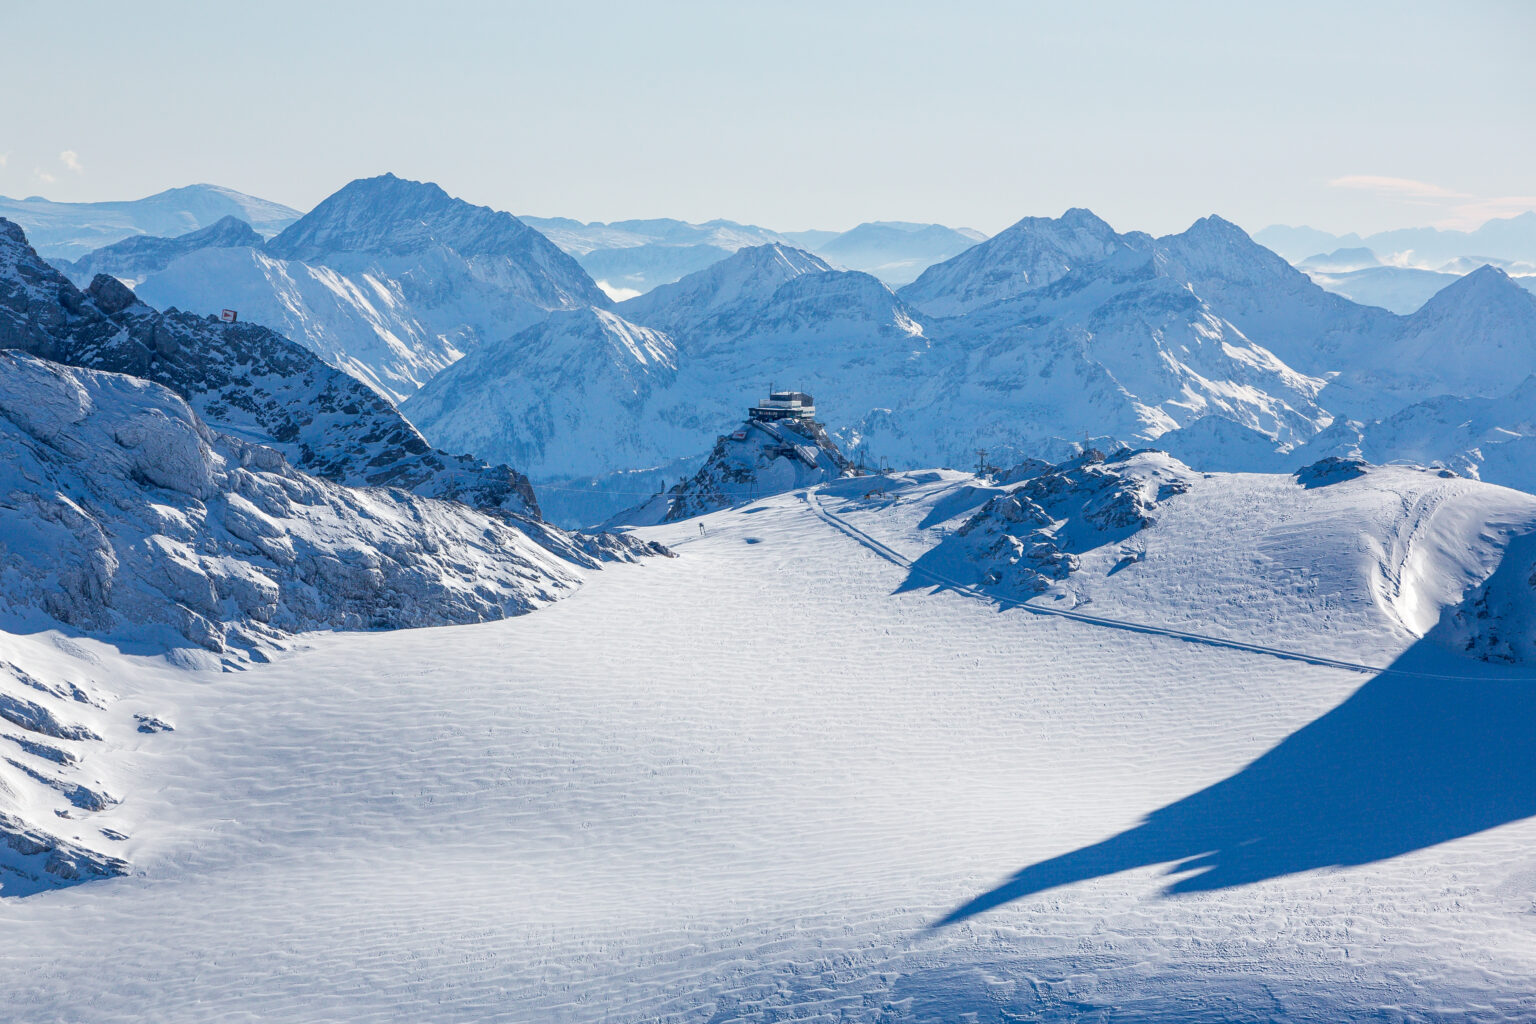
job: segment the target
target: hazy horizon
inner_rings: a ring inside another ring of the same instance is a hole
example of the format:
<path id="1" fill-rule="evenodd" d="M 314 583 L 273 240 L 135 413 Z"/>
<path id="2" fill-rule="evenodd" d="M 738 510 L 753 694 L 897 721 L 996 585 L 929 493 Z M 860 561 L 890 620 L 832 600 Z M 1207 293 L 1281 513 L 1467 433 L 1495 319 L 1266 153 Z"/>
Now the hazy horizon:
<path id="1" fill-rule="evenodd" d="M 70 202 L 133 199 L 185 181 L 211 182 L 305 210 L 352 178 L 385 171 L 436 183 L 465 200 L 521 214 L 602 221 L 668 216 L 695 222 L 720 218 L 790 230 L 843 230 L 865 221 L 899 219 L 996 232 L 1020 218 L 1087 206 L 1113 224 L 1166 234 L 1214 212 L 1250 229 L 1299 224 L 1338 234 L 1423 226 L 1464 228 L 1536 207 L 1526 169 L 1536 162 L 1536 94 L 1536 64 L 1524 56 L 1536 34 L 1536 6 L 1501 0 L 1468 5 L 1299 3 L 1272 10 L 1193 2 L 1155 8 L 1118 2 L 1065 10 L 979 2 L 957 12 L 854 3 L 831 10 L 794 2 L 766 12 L 679 2 L 657 10 L 598 4 L 581 12 L 468 4 L 433 7 L 276 4 L 255 17 L 245 8 L 150 3 L 125 20 L 118 8 L 93 3 L 60 43 L 43 7 L 13 12 L 14 35 L 35 42 L 12 55 L 23 80 L 47 84 L 48 101 L 16 106 L 0 136 L 0 194 Z"/>

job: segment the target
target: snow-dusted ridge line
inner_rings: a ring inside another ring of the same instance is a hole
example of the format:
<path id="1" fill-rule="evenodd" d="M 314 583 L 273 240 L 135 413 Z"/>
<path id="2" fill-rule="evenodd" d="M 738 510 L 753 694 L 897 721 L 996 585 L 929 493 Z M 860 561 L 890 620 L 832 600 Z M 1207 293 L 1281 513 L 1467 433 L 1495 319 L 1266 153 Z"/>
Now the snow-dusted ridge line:
<path id="1" fill-rule="evenodd" d="M 868 534 L 827 509 L 821 499 L 822 485 L 801 490 L 798 495 L 818 518 L 877 555 L 910 572 L 925 576 L 946 588 L 988 603 L 1125 631 L 1270 656 L 1281 659 L 1375 675 L 1394 675 L 1429 679 L 1481 681 L 1483 677 L 1438 673 L 1425 673 L 1353 662 L 1156 625 L 1088 614 L 1073 610 L 1053 608 L 986 591 L 977 586 L 954 579 L 927 566 L 918 566 L 916 562 Z M 1510 678 L 1512 682 L 1536 682 L 1536 676 Z"/>

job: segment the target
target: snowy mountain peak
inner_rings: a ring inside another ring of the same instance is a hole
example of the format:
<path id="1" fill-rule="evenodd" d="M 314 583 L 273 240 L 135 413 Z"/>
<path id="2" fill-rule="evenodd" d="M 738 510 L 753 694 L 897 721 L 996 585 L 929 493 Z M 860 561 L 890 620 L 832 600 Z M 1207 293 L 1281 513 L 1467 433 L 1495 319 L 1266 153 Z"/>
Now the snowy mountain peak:
<path id="1" fill-rule="evenodd" d="M 644 295 L 626 301 L 619 307 L 627 318 L 673 330 L 687 324 L 698 324 L 733 309 L 766 301 L 785 282 L 804 274 L 831 271 L 830 264 L 808 252 L 778 242 L 743 248 L 725 259 L 670 284 L 661 286 Z"/>
<path id="2" fill-rule="evenodd" d="M 1211 215 L 1198 220 L 1182 233 L 1156 239 L 1156 248 L 1177 265 L 1176 273 L 1185 279 L 1198 280 L 1209 277 L 1252 284 L 1271 282 L 1296 282 L 1306 277 L 1276 254 L 1254 241 L 1242 228 L 1216 215 Z"/>
<path id="3" fill-rule="evenodd" d="M 1505 308 L 1522 309 L 1536 309 L 1536 296 L 1515 282 L 1504 270 L 1487 263 L 1435 293 L 1412 319 L 1422 316 L 1440 316 L 1451 310 L 1461 308 L 1470 310 L 1475 308 L 1492 309 Z"/>
<path id="4" fill-rule="evenodd" d="M 371 256 L 406 256 L 441 247 L 449 249 L 466 259 L 491 255 L 535 262 L 555 270 L 593 304 L 606 304 L 601 292 L 573 259 L 510 213 L 474 205 L 452 197 L 436 184 L 412 181 L 387 174 L 373 178 L 353 180 L 269 242 L 267 253 L 289 260 L 321 261 L 341 253 L 365 253 Z"/>
<path id="5" fill-rule="evenodd" d="M 903 300 L 933 316 L 956 316 L 1058 281 L 1074 269 L 1105 258 L 1125 243 L 1111 226 L 1088 210 L 1074 207 L 1058 219 L 1026 217 L 989 240 L 981 242 L 949 260 L 928 268 L 911 284 L 899 290 Z"/>

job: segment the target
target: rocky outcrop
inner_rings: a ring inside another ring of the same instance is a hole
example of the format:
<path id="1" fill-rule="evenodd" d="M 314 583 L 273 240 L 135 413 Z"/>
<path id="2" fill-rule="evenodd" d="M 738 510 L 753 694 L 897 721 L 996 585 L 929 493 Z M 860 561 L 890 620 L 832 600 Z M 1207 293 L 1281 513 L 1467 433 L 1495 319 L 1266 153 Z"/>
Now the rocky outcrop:
<path id="1" fill-rule="evenodd" d="M 278 451 L 211 431 L 185 402 L 164 387 L 126 376 L 71 368 L 14 352 L 0 353 L 0 499 L 6 510 L 6 543 L 0 558 L 0 601 L 22 614 L 39 609 L 75 628 L 109 635 L 129 631 L 142 641 L 160 627 L 168 645 L 189 641 L 212 651 L 253 646 L 281 633 L 322 628 L 375 629 L 471 622 L 519 614 L 555 599 L 577 584 L 576 565 L 644 553 L 625 539 L 584 540 L 532 523 L 532 538 L 510 519 L 398 490 L 346 488 L 294 469 Z"/>
<path id="2" fill-rule="evenodd" d="M 1195 474 L 1164 453 L 1123 449 L 1107 456 L 1095 449 L 1055 466 L 1032 460 L 1004 474 L 1002 479 L 1019 485 L 991 499 L 939 546 L 939 559 L 968 567 L 975 582 L 1024 595 L 1040 594 L 1079 569 L 1079 553 L 1128 537 L 1152 523 L 1158 503 L 1185 492 Z"/>

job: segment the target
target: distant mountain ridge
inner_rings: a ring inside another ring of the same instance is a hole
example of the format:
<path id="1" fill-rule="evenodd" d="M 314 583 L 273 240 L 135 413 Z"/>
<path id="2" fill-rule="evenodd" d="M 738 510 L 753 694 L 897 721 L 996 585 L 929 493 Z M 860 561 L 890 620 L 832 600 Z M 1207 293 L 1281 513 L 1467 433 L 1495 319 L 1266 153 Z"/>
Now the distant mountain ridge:
<path id="1" fill-rule="evenodd" d="M 1463 257 L 1515 260 L 1536 264 L 1536 211 L 1529 211 L 1512 217 L 1492 219 L 1472 231 L 1428 227 L 1396 229 L 1363 236 L 1353 233 L 1338 235 L 1308 227 L 1270 226 L 1255 233 L 1253 238 L 1290 260 L 1298 262 L 1311 256 L 1345 247 L 1367 248 L 1381 256 L 1411 252 L 1418 260 L 1439 264 Z"/>
<path id="2" fill-rule="evenodd" d="M 177 258 L 203 249 L 248 247 L 260 248 L 265 240 L 248 223 L 231 215 L 223 218 L 208 227 L 172 238 L 144 235 L 136 235 L 94 251 L 75 261 L 56 260 L 50 261 L 83 288 L 99 273 L 106 273 L 123 281 L 131 287 L 136 287 L 150 275 L 162 270 Z"/>
<path id="3" fill-rule="evenodd" d="M 20 200 L 0 197 L 0 216 L 21 225 L 41 255 L 51 258 L 76 259 L 107 245 L 135 235 L 174 237 L 209 227 L 229 215 L 245 222 L 261 235 L 272 236 L 301 217 L 300 212 L 283 205 L 216 185 L 202 184 L 170 189 L 139 200 L 86 203 L 56 203 L 36 196 Z"/>
<path id="4" fill-rule="evenodd" d="M 743 248 L 778 243 L 813 252 L 843 269 L 866 271 L 893 286 L 911 281 L 925 268 L 964 250 L 986 236 L 971 229 L 897 221 L 867 222 L 845 232 L 821 231 L 777 231 L 720 219 L 694 224 L 670 218 L 584 223 L 566 218 L 523 218 L 580 261 L 593 276 L 617 293 L 645 292 L 701 270 Z"/>

